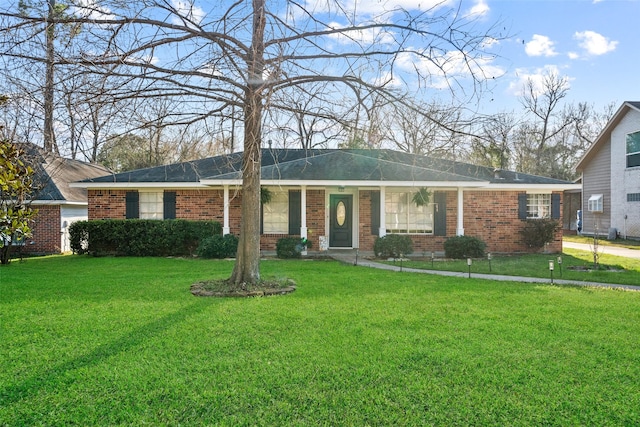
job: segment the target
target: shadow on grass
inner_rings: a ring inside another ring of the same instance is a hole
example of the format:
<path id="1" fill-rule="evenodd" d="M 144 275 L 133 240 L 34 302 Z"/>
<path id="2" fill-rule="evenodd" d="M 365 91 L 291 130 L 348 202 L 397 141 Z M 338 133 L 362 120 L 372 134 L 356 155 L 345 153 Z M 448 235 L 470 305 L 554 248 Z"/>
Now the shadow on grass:
<path id="1" fill-rule="evenodd" d="M 90 352 L 54 366 L 43 372 L 36 373 L 30 377 L 18 383 L 0 388 L 0 402 L 7 405 L 18 402 L 43 390 L 58 388 L 68 382 L 74 382 L 73 378 L 68 378 L 66 374 L 71 371 L 78 369 L 95 365 L 109 358 L 133 349 L 151 336 L 157 335 L 191 316 L 199 313 L 207 306 L 203 304 L 195 303 L 162 317 L 143 326 L 116 340 L 99 346 Z"/>

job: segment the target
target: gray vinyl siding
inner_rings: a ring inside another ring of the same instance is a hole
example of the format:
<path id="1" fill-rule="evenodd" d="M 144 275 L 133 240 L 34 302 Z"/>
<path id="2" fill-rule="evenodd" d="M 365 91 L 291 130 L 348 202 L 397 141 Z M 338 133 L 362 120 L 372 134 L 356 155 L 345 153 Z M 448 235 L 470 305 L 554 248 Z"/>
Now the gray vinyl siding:
<path id="1" fill-rule="evenodd" d="M 583 234 L 594 234 L 596 221 L 599 216 L 598 234 L 606 236 L 611 225 L 611 142 L 609 139 L 595 155 L 591 161 L 586 165 L 583 171 L 583 188 L 582 201 L 583 223 Z M 593 214 L 588 212 L 587 204 L 590 196 L 596 194 L 603 194 L 603 214 Z"/>

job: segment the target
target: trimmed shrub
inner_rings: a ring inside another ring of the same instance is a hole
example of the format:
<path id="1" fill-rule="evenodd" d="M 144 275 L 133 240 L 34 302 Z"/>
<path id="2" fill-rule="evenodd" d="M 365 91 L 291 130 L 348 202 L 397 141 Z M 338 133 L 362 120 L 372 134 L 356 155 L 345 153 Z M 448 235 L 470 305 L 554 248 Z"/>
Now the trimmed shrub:
<path id="1" fill-rule="evenodd" d="M 520 232 L 523 238 L 524 243 L 529 247 L 533 249 L 541 249 L 547 244 L 553 242 L 556 233 L 560 228 L 560 221 L 552 219 L 529 219 L 525 221 L 525 226 Z"/>
<path id="2" fill-rule="evenodd" d="M 395 234 L 389 234 L 382 237 L 378 237 L 374 244 L 374 252 L 376 257 L 383 257 L 387 258 L 390 257 L 397 258 L 403 255 L 407 255 L 413 253 L 413 246 L 411 238 L 407 235 Z"/>
<path id="3" fill-rule="evenodd" d="M 483 258 L 486 247 L 486 243 L 479 238 L 467 236 L 458 236 L 447 239 L 444 243 L 445 257 L 454 259 L 475 258 Z"/>
<path id="4" fill-rule="evenodd" d="M 211 221 L 166 220 L 166 221 L 134 219 L 130 220 L 105 220 L 79 221 L 70 226 L 70 243 L 72 251 L 77 254 L 83 254 L 87 253 L 96 256 L 106 255 L 127 256 L 192 256 L 195 252 L 201 238 L 214 235 L 220 235 L 222 230 L 219 222 Z"/>
<path id="5" fill-rule="evenodd" d="M 225 235 L 216 235 L 205 238 L 201 240 L 196 252 L 199 258 L 228 258 L 236 255 L 239 238 L 231 234 Z"/>
<path id="6" fill-rule="evenodd" d="M 301 258 L 301 252 L 311 247 L 311 242 L 304 238 L 287 237 L 278 239 L 276 245 L 276 253 L 278 258 Z"/>

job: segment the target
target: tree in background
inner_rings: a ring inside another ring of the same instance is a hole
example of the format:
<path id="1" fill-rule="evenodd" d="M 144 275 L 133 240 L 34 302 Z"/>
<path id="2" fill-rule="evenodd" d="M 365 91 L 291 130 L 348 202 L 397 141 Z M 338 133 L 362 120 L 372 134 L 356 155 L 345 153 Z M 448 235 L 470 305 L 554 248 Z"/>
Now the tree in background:
<path id="1" fill-rule="evenodd" d="M 12 249 L 31 235 L 31 228 L 30 224 L 37 211 L 31 208 L 31 197 L 34 191 L 34 184 L 33 179 L 34 171 L 25 157 L 25 152 L 16 144 L 7 140 L 0 140 L 0 264 L 4 265 L 10 262 Z"/>

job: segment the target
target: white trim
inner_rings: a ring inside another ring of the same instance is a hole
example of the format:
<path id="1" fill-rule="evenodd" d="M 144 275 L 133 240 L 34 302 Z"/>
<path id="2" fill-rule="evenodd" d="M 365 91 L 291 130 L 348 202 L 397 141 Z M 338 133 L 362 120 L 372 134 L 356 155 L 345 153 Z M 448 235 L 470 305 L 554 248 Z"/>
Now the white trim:
<path id="1" fill-rule="evenodd" d="M 386 190 L 386 186 L 380 186 L 380 199 L 379 204 L 380 216 L 379 214 L 380 220 L 380 224 L 378 236 L 383 238 L 387 234 L 386 225 L 386 212 L 385 208 Z"/>
<path id="2" fill-rule="evenodd" d="M 462 187 L 459 187 L 457 191 L 457 223 L 456 236 L 464 236 L 464 208 L 463 197 L 464 195 Z"/>
<path id="3" fill-rule="evenodd" d="M 300 232 L 301 238 L 307 238 L 308 236 L 306 208 L 306 186 L 302 185 L 301 188 L 301 227 Z"/>
<path id="4" fill-rule="evenodd" d="M 511 190 L 538 191 L 543 190 L 552 191 L 581 190 L 581 184 L 566 184 L 560 183 L 556 184 L 498 183 L 492 183 L 488 181 L 422 181 L 387 181 L 383 182 L 361 181 L 343 181 L 338 183 L 334 180 L 303 181 L 299 180 L 261 180 L 261 185 L 282 187 L 286 186 L 298 188 L 302 186 L 324 189 L 340 186 L 351 187 L 357 187 L 361 189 L 375 189 L 381 186 L 392 187 L 426 187 L 441 190 L 461 188 L 467 190 Z M 133 189 L 142 189 L 146 188 L 153 189 L 161 188 L 166 189 L 209 189 L 213 187 L 223 188 L 225 186 L 233 186 L 241 188 L 242 180 L 203 179 L 199 182 L 189 182 L 183 183 L 167 182 L 156 183 L 152 182 L 100 183 L 92 183 L 78 182 L 68 184 L 73 188 L 82 188 L 100 190 Z"/>
<path id="5" fill-rule="evenodd" d="M 223 207 L 223 235 L 230 234 L 229 217 L 229 205 L 230 207 L 229 198 L 229 187 L 228 185 L 224 186 Z"/>
<path id="6" fill-rule="evenodd" d="M 63 205 L 78 206 L 88 206 L 88 202 L 65 201 L 63 200 L 34 200 L 30 202 L 33 205 L 58 205 L 65 206 Z"/>

